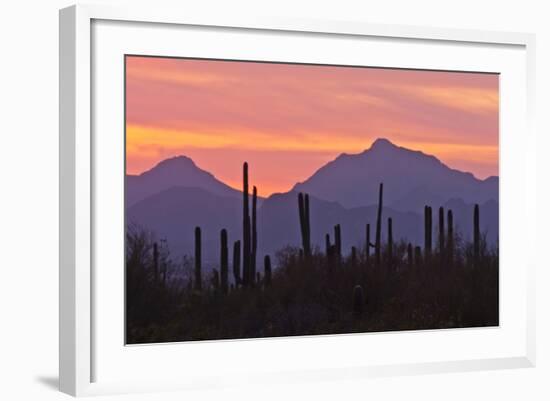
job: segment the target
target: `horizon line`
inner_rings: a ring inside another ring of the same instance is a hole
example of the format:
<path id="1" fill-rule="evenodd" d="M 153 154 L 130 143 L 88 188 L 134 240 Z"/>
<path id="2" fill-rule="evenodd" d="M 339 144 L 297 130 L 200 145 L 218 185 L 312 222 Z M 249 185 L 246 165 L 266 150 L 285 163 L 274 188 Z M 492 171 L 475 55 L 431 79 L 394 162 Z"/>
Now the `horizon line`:
<path id="1" fill-rule="evenodd" d="M 433 157 L 443 165 L 451 170 L 466 174 L 470 174 L 476 180 L 484 182 L 492 178 L 499 178 L 499 175 L 489 175 L 484 178 L 477 177 L 473 172 L 457 169 L 444 162 L 437 156 L 418 149 L 412 149 L 398 144 L 385 137 L 378 137 L 372 142 L 370 146 L 356 153 L 352 153 L 342 152 L 328 162 L 320 166 L 310 175 L 303 181 L 296 181 L 285 191 L 278 190 L 259 196 L 262 198 L 266 198 L 272 195 L 280 193 L 289 193 L 297 185 L 306 181 L 316 174 L 319 170 L 343 156 L 358 156 L 371 150 L 377 142 L 387 142 L 392 146 L 399 149 L 403 149 L 407 151 L 420 153 L 427 157 Z M 128 173 L 126 164 L 127 160 L 125 160 L 125 176 L 132 176 L 137 177 L 155 169 L 159 165 L 167 161 L 181 158 L 185 158 L 191 161 L 196 168 L 209 174 L 221 183 L 236 191 L 243 192 L 239 185 L 236 186 L 218 177 L 213 173 L 197 164 L 193 158 L 182 153 L 176 155 L 164 158 L 157 161 L 147 168 L 138 173 Z M 245 163 L 251 164 L 247 160 L 243 160 L 241 166 Z M 260 190 L 260 185 L 255 186 Z"/>

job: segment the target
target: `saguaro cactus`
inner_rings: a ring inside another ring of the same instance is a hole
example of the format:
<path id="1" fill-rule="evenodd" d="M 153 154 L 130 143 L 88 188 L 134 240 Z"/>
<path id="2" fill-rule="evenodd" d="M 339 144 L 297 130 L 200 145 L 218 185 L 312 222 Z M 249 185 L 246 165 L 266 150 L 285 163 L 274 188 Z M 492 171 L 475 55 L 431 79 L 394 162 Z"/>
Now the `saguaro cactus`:
<path id="1" fill-rule="evenodd" d="M 306 257 L 309 257 L 311 254 L 310 231 L 309 205 L 309 195 L 300 193 L 298 195 L 299 211 L 300 227 L 302 239 L 302 248 Z"/>
<path id="2" fill-rule="evenodd" d="M 195 229 L 195 281 L 194 279 L 195 290 L 200 291 L 202 288 L 202 278 L 201 269 L 202 265 L 201 260 L 201 228 L 197 226 Z"/>
<path id="3" fill-rule="evenodd" d="M 327 233 L 325 236 L 325 253 L 327 258 L 329 257 L 330 249 L 331 248 L 330 235 Z"/>
<path id="4" fill-rule="evenodd" d="M 153 264 L 154 282 L 158 284 L 159 276 L 159 256 L 158 245 L 156 241 L 153 245 Z"/>
<path id="5" fill-rule="evenodd" d="M 425 206 L 424 212 L 425 230 L 425 239 L 424 248 L 425 258 L 428 259 L 430 258 L 432 249 L 432 208 L 429 206 Z"/>
<path id="6" fill-rule="evenodd" d="M 243 250 L 242 254 L 243 264 L 242 285 L 246 286 L 249 284 L 250 278 L 250 257 L 251 252 L 250 229 L 249 200 L 248 175 L 248 164 L 246 161 L 243 165 L 243 233 L 242 237 L 243 243 Z"/>
<path id="7" fill-rule="evenodd" d="M 252 236 L 251 263 L 250 261 L 251 267 L 251 277 L 255 278 L 256 274 L 256 270 L 257 240 L 257 216 L 256 212 L 257 208 L 257 190 L 256 186 L 253 186 L 252 210 Z"/>
<path id="8" fill-rule="evenodd" d="M 366 224 L 366 246 L 365 250 L 366 256 L 366 263 L 368 267 L 370 264 L 370 249 L 371 245 L 370 236 L 370 224 Z"/>
<path id="9" fill-rule="evenodd" d="M 271 266 L 271 262 L 270 257 L 269 255 L 265 255 L 264 260 L 264 276 L 265 286 L 267 287 L 271 286 L 272 271 Z"/>
<path id="10" fill-rule="evenodd" d="M 233 271 L 235 286 L 236 287 L 242 283 L 242 281 L 240 273 L 240 252 L 241 246 L 240 241 L 236 241 L 234 242 L 233 251 Z"/>
<path id="11" fill-rule="evenodd" d="M 375 251 L 375 263 L 378 268 L 381 262 L 381 230 L 382 220 L 383 197 L 383 183 L 380 183 L 379 188 L 379 196 L 377 216 L 376 230 Z"/>
<path id="12" fill-rule="evenodd" d="M 480 239 L 479 216 L 479 205 L 475 203 L 474 212 L 473 238 L 474 256 L 474 261 L 476 265 L 478 264 L 480 256 Z"/>
<path id="13" fill-rule="evenodd" d="M 445 237 L 444 208 L 440 206 L 439 211 L 439 231 L 438 236 L 439 250 L 439 254 L 442 261 L 444 259 L 445 251 Z"/>
<path id="14" fill-rule="evenodd" d="M 392 222 L 392 218 L 388 218 L 388 240 L 387 245 L 388 259 L 388 263 L 391 267 L 392 266 L 393 258 L 393 235 Z"/>
<path id="15" fill-rule="evenodd" d="M 227 233 L 226 229 L 222 229 L 220 235 L 221 248 L 220 253 L 220 273 L 221 289 L 223 294 L 228 294 L 228 244 Z"/>
<path id="16" fill-rule="evenodd" d="M 353 290 L 353 312 L 355 316 L 359 316 L 363 314 L 365 303 L 365 296 L 364 291 L 361 285 L 356 285 Z"/>
<path id="17" fill-rule="evenodd" d="M 454 255 L 454 240 L 453 219 L 453 215 L 452 210 L 449 209 L 447 212 L 447 251 L 448 263 L 453 263 Z"/>
<path id="18" fill-rule="evenodd" d="M 334 226 L 335 244 L 335 250 L 337 262 L 341 261 L 342 252 L 341 235 L 341 229 L 340 224 L 338 224 Z"/>
<path id="19" fill-rule="evenodd" d="M 305 225 L 307 236 L 307 249 L 304 249 L 304 251 L 308 257 L 311 256 L 311 236 L 310 215 L 310 209 L 309 194 L 306 193 L 304 197 L 304 215 Z"/>

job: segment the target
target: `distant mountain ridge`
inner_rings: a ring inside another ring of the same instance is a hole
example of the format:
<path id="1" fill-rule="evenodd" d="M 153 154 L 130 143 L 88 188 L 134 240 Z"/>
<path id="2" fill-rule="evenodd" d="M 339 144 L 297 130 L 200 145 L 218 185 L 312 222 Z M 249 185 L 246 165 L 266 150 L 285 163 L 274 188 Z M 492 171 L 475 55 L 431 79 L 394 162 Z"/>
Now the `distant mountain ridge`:
<path id="1" fill-rule="evenodd" d="M 328 201 L 335 201 L 348 208 L 372 205 L 377 202 L 377 186 L 382 181 L 385 187 L 385 203 L 401 211 L 418 211 L 419 205 L 442 203 L 454 198 L 460 198 L 469 203 L 483 203 L 489 200 L 498 200 L 498 177 L 490 177 L 485 180 L 479 180 L 469 173 L 449 168 L 434 156 L 397 146 L 386 139 L 377 139 L 369 149 L 355 155 L 342 154 L 332 161 L 323 166 L 305 181 L 294 186 L 293 191 L 306 192 Z"/>
<path id="2" fill-rule="evenodd" d="M 152 195 L 170 188 L 179 186 L 201 188 L 210 192 L 216 195 L 228 197 L 241 197 L 241 192 L 230 187 L 217 179 L 213 174 L 201 169 L 195 164 L 193 160 L 185 156 L 178 156 L 161 161 L 149 170 L 137 175 L 126 175 L 126 205 L 130 206 Z"/>

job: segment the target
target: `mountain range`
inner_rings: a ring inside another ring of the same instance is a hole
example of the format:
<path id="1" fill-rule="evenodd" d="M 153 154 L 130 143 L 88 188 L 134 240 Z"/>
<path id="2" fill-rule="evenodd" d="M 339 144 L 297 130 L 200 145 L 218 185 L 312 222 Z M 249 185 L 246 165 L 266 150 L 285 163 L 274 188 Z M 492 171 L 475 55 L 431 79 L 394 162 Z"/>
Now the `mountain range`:
<path id="1" fill-rule="evenodd" d="M 473 203 L 480 204 L 481 228 L 491 245 L 498 241 L 498 176 L 480 180 L 469 173 L 451 169 L 433 156 L 397 146 L 385 139 L 378 139 L 364 152 L 352 155 L 343 154 L 320 168 L 304 182 L 298 183 L 288 192 L 273 195 L 259 200 L 258 219 L 258 255 L 272 254 L 287 245 L 300 246 L 300 234 L 297 203 L 297 192 L 310 193 L 312 244 L 323 249 L 325 233 L 331 233 L 335 224 L 342 225 L 342 239 L 344 251 L 354 245 L 362 247 L 365 240 L 365 224 L 370 223 L 374 231 L 379 183 L 384 182 L 384 201 L 383 218 L 392 217 L 394 237 L 420 245 L 423 238 L 423 209 L 426 204 L 431 205 L 435 211 L 440 206 L 453 210 L 456 229 L 466 239 L 470 239 L 473 225 Z M 202 226 L 204 256 L 206 263 L 217 263 L 219 251 L 219 231 L 227 228 L 230 241 L 240 239 L 242 232 L 242 193 L 221 182 L 208 172 L 201 169 L 188 157 L 178 156 L 161 162 L 151 169 L 139 175 L 126 175 L 126 210 L 128 223 L 135 223 L 155 232 L 159 237 L 167 240 L 172 254 L 178 256 L 193 253 L 193 231 L 195 226 Z"/>

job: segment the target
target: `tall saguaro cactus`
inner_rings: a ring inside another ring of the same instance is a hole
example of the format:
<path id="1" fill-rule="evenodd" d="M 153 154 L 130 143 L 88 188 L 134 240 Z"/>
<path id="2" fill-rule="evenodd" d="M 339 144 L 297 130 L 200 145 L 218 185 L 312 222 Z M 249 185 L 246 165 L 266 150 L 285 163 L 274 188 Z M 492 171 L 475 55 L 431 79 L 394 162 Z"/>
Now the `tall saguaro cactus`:
<path id="1" fill-rule="evenodd" d="M 341 262 L 342 252 L 341 232 L 341 228 L 340 224 L 338 224 L 334 226 L 335 244 L 335 250 L 337 262 Z"/>
<path id="2" fill-rule="evenodd" d="M 424 251 L 426 260 L 430 259 L 432 248 L 432 208 L 429 206 L 425 206 L 424 212 L 425 232 Z"/>
<path id="3" fill-rule="evenodd" d="M 233 273 L 235 285 L 235 287 L 243 283 L 242 282 L 240 271 L 240 253 L 241 245 L 240 241 L 236 241 L 234 242 L 233 251 Z"/>
<path id="4" fill-rule="evenodd" d="M 226 229 L 222 229 L 220 235 L 221 248 L 220 253 L 220 274 L 221 288 L 223 295 L 228 293 L 228 245 L 227 233 Z"/>
<path id="5" fill-rule="evenodd" d="M 328 259 L 330 251 L 331 246 L 330 235 L 327 233 L 325 236 L 325 254 Z"/>
<path id="6" fill-rule="evenodd" d="M 202 265 L 201 260 L 201 228 L 197 226 L 195 229 L 195 278 L 194 282 L 195 286 L 195 290 L 200 291 L 202 288 L 202 278 L 201 269 Z"/>
<path id="7" fill-rule="evenodd" d="M 453 219 L 453 215 L 452 210 L 449 209 L 447 213 L 447 253 L 448 263 L 452 264 L 453 263 L 454 255 L 454 236 Z"/>
<path id="8" fill-rule="evenodd" d="M 248 163 L 244 161 L 243 168 L 243 236 L 242 234 L 243 248 L 242 256 L 243 262 L 243 266 L 242 283 L 244 286 L 248 286 L 250 279 L 250 258 L 251 250 L 250 227 L 249 202 L 248 173 Z"/>
<path id="9" fill-rule="evenodd" d="M 271 286 L 272 271 L 271 264 L 270 256 L 269 255 L 265 255 L 264 260 L 264 278 L 265 286 L 267 287 Z"/>
<path id="10" fill-rule="evenodd" d="M 299 211 L 300 227 L 302 239 L 302 247 L 304 254 L 307 259 L 311 254 L 310 229 L 309 206 L 309 195 L 300 193 L 298 195 Z"/>
<path id="11" fill-rule="evenodd" d="M 309 194 L 306 193 L 304 196 L 304 212 L 305 225 L 307 236 L 307 249 L 308 250 L 304 249 L 308 257 L 311 256 L 311 236 L 310 215 L 310 209 Z"/>
<path id="12" fill-rule="evenodd" d="M 445 233 L 444 212 L 444 208 L 440 206 L 439 211 L 439 229 L 438 236 L 439 252 L 441 260 L 443 260 L 445 253 Z"/>
<path id="13" fill-rule="evenodd" d="M 478 264 L 480 256 L 480 239 L 479 216 L 479 205 L 475 203 L 474 212 L 473 239 L 474 245 L 473 243 L 474 249 L 474 261 L 476 265 Z"/>
<path id="14" fill-rule="evenodd" d="M 256 186 L 253 186 L 252 210 L 252 234 L 251 263 L 250 261 L 251 267 L 251 276 L 253 279 L 256 275 L 257 243 L 257 216 L 256 212 L 257 208 L 257 190 Z"/>
<path id="15" fill-rule="evenodd" d="M 379 197 L 377 215 L 376 229 L 375 252 L 375 263 L 378 268 L 381 263 L 381 231 L 382 219 L 383 197 L 383 183 L 380 183 L 379 188 Z"/>

